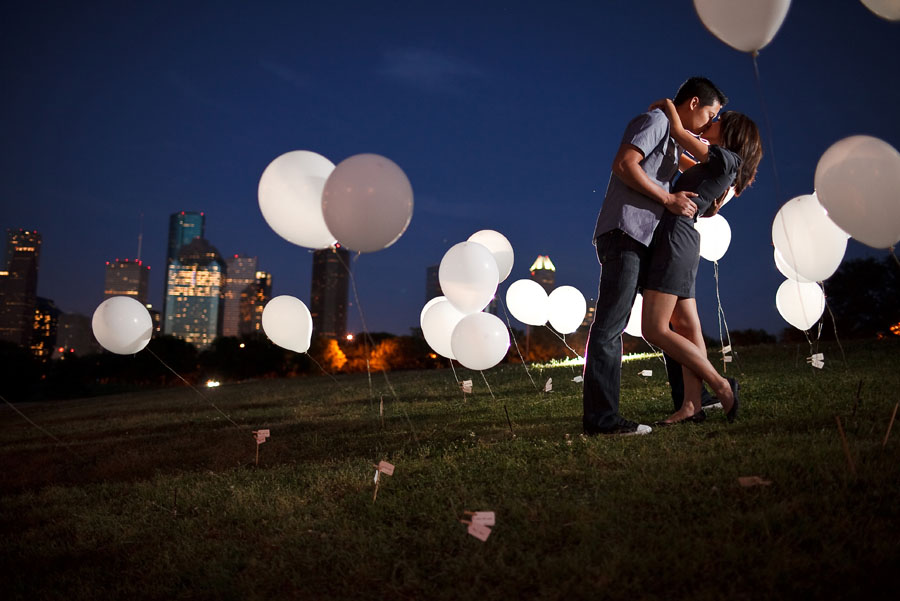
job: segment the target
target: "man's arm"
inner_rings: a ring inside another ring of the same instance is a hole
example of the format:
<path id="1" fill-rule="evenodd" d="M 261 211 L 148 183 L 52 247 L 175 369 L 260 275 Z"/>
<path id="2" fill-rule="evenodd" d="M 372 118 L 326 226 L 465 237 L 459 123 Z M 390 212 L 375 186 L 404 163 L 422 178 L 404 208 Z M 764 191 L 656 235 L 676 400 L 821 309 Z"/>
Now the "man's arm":
<path id="1" fill-rule="evenodd" d="M 698 195 L 693 192 L 683 191 L 675 193 L 669 193 L 650 179 L 641 167 L 640 163 L 644 157 L 639 148 L 626 143 L 621 145 L 613 162 L 612 171 L 618 177 L 629 187 L 659 203 L 674 214 L 691 217 L 697 212 L 697 206 L 691 199 Z"/>

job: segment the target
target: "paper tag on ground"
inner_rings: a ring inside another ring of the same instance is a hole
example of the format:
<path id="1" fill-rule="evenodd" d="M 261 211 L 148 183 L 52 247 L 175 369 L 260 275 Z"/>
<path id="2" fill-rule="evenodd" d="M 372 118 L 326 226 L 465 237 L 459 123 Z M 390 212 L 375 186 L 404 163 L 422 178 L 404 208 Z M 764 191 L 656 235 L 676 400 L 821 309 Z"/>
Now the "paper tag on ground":
<path id="1" fill-rule="evenodd" d="M 483 542 L 487 540 L 491 533 L 490 528 L 482 524 L 478 524 L 474 522 L 468 525 L 468 533 Z"/>
<path id="2" fill-rule="evenodd" d="M 552 391 L 552 378 L 548 378 L 543 390 L 544 392 L 548 392 Z"/>
<path id="3" fill-rule="evenodd" d="M 465 380 L 461 382 L 460 383 L 461 388 L 464 393 L 471 393 L 473 389 L 473 381 L 471 380 Z"/>
<path id="4" fill-rule="evenodd" d="M 392 464 L 385 461 L 380 461 L 377 467 L 378 472 L 384 473 L 388 476 L 392 476 L 394 472 L 395 466 Z"/>
<path id="5" fill-rule="evenodd" d="M 807 358 L 807 363 L 816 368 L 821 369 L 824 367 L 824 353 L 817 353 Z"/>
<path id="6" fill-rule="evenodd" d="M 578 383 L 582 383 L 583 381 L 583 377 L 581 376 L 575 376 L 573 379 L 574 382 Z"/>
<path id="7" fill-rule="evenodd" d="M 723 347 L 722 352 L 723 354 L 727 354 L 731 352 L 733 350 L 732 349 L 731 345 L 727 345 Z"/>
<path id="8" fill-rule="evenodd" d="M 738 477 L 739 484 L 743 487 L 764 486 L 772 485 L 772 481 L 765 480 L 758 476 L 749 476 L 745 477 Z"/>
<path id="9" fill-rule="evenodd" d="M 492 511 L 480 511 L 478 512 L 474 512 L 471 517 L 471 522 L 474 524 L 479 524 L 485 526 L 495 526 L 495 513 Z"/>
<path id="10" fill-rule="evenodd" d="M 651 377 L 653 373 L 652 370 L 642 370 L 639 374 L 640 376 L 647 377 Z"/>
<path id="11" fill-rule="evenodd" d="M 263 444 L 270 435 L 270 429 L 265 429 L 252 432 L 255 434 L 257 444 Z"/>
<path id="12" fill-rule="evenodd" d="M 733 360 L 734 359 L 730 356 L 725 356 L 723 359 L 725 363 L 732 362 Z"/>

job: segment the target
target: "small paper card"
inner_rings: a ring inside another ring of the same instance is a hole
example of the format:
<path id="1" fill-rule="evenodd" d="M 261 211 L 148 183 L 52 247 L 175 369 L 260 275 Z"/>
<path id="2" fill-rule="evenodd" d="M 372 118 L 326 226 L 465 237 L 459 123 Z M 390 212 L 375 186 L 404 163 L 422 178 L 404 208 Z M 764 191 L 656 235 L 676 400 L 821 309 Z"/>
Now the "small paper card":
<path id="1" fill-rule="evenodd" d="M 807 358 L 807 363 L 814 367 L 819 369 L 823 369 L 824 365 L 824 353 L 817 353 Z"/>
<path id="2" fill-rule="evenodd" d="M 480 511 L 472 513 L 471 520 L 472 524 L 479 524 L 485 526 L 495 526 L 495 513 L 492 511 Z"/>
<path id="3" fill-rule="evenodd" d="M 652 370 L 642 370 L 639 374 L 640 376 L 647 377 L 651 377 L 653 373 Z"/>
<path id="4" fill-rule="evenodd" d="M 263 444 L 270 435 L 270 429 L 265 429 L 263 430 L 253 431 L 254 436 L 255 434 L 257 444 Z"/>
<path id="5" fill-rule="evenodd" d="M 548 392 L 552 391 L 552 378 L 548 378 L 543 390 L 544 392 Z"/>
<path id="6" fill-rule="evenodd" d="M 723 354 L 727 354 L 731 352 L 733 350 L 732 349 L 731 345 L 727 345 L 723 347 L 722 352 Z"/>
<path id="7" fill-rule="evenodd" d="M 468 525 L 468 533 L 483 542 L 487 540 L 491 533 L 490 528 L 482 524 L 478 524 L 474 522 Z"/>
<path id="8" fill-rule="evenodd" d="M 725 356 L 723 359 L 725 363 L 732 362 L 733 360 L 732 356 Z"/>
<path id="9" fill-rule="evenodd" d="M 764 486 L 772 485 L 772 481 L 765 480 L 758 476 L 748 476 L 744 477 L 738 477 L 739 484 L 743 487 Z"/>
<path id="10" fill-rule="evenodd" d="M 578 383 L 582 383 L 583 381 L 583 377 L 581 376 L 575 376 L 573 379 L 574 382 Z"/>
<path id="11" fill-rule="evenodd" d="M 473 389 L 473 381 L 471 380 L 465 380 L 461 382 L 460 383 L 461 388 L 464 393 L 471 393 Z"/>
<path id="12" fill-rule="evenodd" d="M 383 473 L 388 476 L 392 476 L 394 472 L 395 466 L 388 462 L 384 461 L 380 461 L 377 467 L 378 472 Z"/>

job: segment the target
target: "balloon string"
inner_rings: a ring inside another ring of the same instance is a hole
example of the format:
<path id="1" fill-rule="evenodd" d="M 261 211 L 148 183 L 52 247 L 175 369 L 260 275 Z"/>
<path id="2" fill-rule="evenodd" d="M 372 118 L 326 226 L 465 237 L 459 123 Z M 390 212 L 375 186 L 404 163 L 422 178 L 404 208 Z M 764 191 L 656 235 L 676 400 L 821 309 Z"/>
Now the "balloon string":
<path id="1" fill-rule="evenodd" d="M 341 385 L 332 374 L 325 370 L 323 366 L 310 354 L 307 352 L 303 352 L 315 365 L 319 367 L 320 370 L 339 386 Z"/>
<path id="2" fill-rule="evenodd" d="M 896 256 L 894 246 L 890 246 L 889 249 L 890 254 L 893 258 L 896 263 L 897 263 L 898 267 L 900 267 L 900 259 Z"/>
<path id="3" fill-rule="evenodd" d="M 511 422 L 507 406 L 504 400 L 503 405 L 510 433 L 515 436 Z M 496 402 L 496 398 L 483 372 L 484 371 L 479 370 L 493 400 Z"/>
<path id="4" fill-rule="evenodd" d="M 538 387 L 529 370 L 526 362 L 521 352 L 511 324 L 509 315 L 501 297 L 498 294 L 497 298 L 498 302 L 503 310 L 505 315 L 509 331 L 516 349 L 527 375 L 533 386 L 537 391 Z"/>
<path id="5" fill-rule="evenodd" d="M 370 390 L 370 398 L 374 401 L 374 392 L 371 380 L 371 374 L 369 362 L 369 343 L 375 348 L 375 343 L 371 336 L 367 327 L 359 297 L 355 277 L 351 269 L 344 261 L 340 254 L 334 248 L 334 251 L 339 261 L 348 273 L 357 308 L 363 329 L 364 335 L 364 342 L 366 357 L 366 366 Z M 393 387 L 390 382 L 385 369 L 382 366 L 381 370 L 387 385 L 395 401 L 399 400 Z M 361 254 L 359 252 L 357 259 Z"/>
<path id="6" fill-rule="evenodd" d="M 777 200 L 781 203 L 782 195 L 780 178 L 777 166 L 773 130 L 763 88 L 757 59 L 759 51 L 753 51 L 752 58 L 756 86 L 764 118 L 773 173 Z M 795 254 L 792 247 L 791 237 L 788 232 L 785 216 L 782 216 L 781 222 L 790 257 L 783 257 L 792 269 L 796 271 L 794 264 Z M 806 308 L 801 291 L 797 285 L 797 291 L 800 309 L 806 322 L 808 320 Z"/>
<path id="7" fill-rule="evenodd" d="M 580 355 L 566 342 L 565 337 L 546 324 L 543 326 L 547 329 L 563 342 L 563 343 L 568 349 L 570 351 L 574 354 L 576 358 L 583 360 L 584 358 Z"/>
<path id="8" fill-rule="evenodd" d="M 85 458 L 71 448 L 71 445 L 63 441 L 49 431 L 33 421 L 16 407 L 1 395 L 0 394 L 0 399 L 30 424 L 63 446 L 66 450 L 85 462 Z"/>
<path id="9" fill-rule="evenodd" d="M 720 341 L 723 351 L 723 372 L 727 372 L 727 362 L 724 361 L 725 352 L 724 351 L 725 347 L 724 340 L 722 336 L 722 327 L 724 323 L 725 336 L 728 341 L 728 346 L 731 347 L 732 343 L 720 296 L 719 281 L 719 275 L 718 262 L 714 260 L 714 274 L 716 286 L 716 295 L 718 307 L 717 313 L 719 320 L 719 327 Z M 742 371 L 737 354 L 732 349 L 732 356 L 737 359 L 739 370 Z"/>
<path id="10" fill-rule="evenodd" d="M 827 295 L 825 301 L 825 305 L 831 317 L 834 331 L 835 339 L 841 352 L 842 358 L 844 365 L 845 369 L 849 368 L 847 362 L 845 353 L 840 340 L 838 336 L 836 320 L 833 312 L 827 300 Z M 824 282 L 821 283 L 823 290 L 824 295 Z"/>
<path id="11" fill-rule="evenodd" d="M 233 420 L 199 390 L 195 387 L 165 362 L 148 347 L 146 347 L 147 352 L 157 359 L 160 363 L 180 379 L 227 420 L 237 428 L 247 430 L 246 426 L 241 426 Z"/>

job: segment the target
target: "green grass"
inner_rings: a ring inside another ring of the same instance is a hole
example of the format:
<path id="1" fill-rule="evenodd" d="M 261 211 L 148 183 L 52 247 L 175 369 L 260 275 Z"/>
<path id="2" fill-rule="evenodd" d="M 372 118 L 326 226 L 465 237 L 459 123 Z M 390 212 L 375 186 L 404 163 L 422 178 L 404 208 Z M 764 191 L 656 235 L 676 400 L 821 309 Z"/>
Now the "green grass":
<path id="1" fill-rule="evenodd" d="M 741 355 L 743 417 L 730 426 L 717 411 L 703 424 L 655 430 L 650 436 L 585 438 L 580 435 L 581 395 L 572 366 L 532 369 L 538 385 L 553 377 L 553 393 L 541 394 L 533 388 L 520 364 L 485 371 L 494 399 L 479 374 L 458 369 L 459 378 L 472 378 L 476 394 L 463 397 L 450 371 L 389 373 L 396 400 L 382 374 L 372 374 L 372 394 L 366 375 L 257 381 L 202 391 L 240 427 L 235 427 L 192 390 L 184 388 L 82 400 L 17 405 L 28 416 L 67 444 L 62 446 L 5 407 L 0 411 L 0 525 L 5 539 L 0 558 L 5 599 L 97 599 L 104 594 L 127 599 L 517 599 L 655 599 L 884 598 L 894 585 L 900 552 L 900 424 L 881 448 L 891 413 L 900 396 L 900 343 L 888 341 L 847 346 L 846 364 L 837 349 L 825 346 L 826 369 L 816 371 L 804 364 L 805 348 L 771 346 L 746 349 Z M 622 414 L 646 422 L 665 417 L 671 406 L 662 362 L 651 358 L 623 365 Z M 487 543 L 469 536 L 459 520 L 466 510 L 494 510 L 498 520 Z M 383 478 L 374 504 L 373 464 L 384 459 L 396 464 L 395 475 Z M 849 472 L 834 416 L 842 420 L 857 474 Z M 255 444 L 250 429 L 271 429 L 254 467 Z M 772 486 L 741 488 L 738 476 L 762 475 Z M 503 405 L 507 405 L 516 437 L 509 432 Z M 858 381 L 863 380 L 862 394 L 854 412 Z M 653 369 L 651 379 L 637 376 L 642 369 Z"/>

